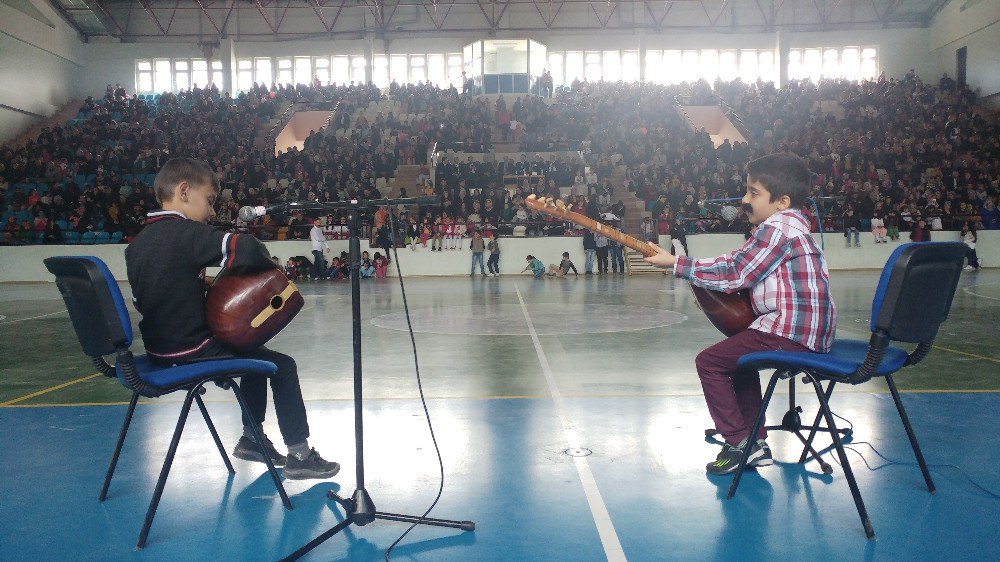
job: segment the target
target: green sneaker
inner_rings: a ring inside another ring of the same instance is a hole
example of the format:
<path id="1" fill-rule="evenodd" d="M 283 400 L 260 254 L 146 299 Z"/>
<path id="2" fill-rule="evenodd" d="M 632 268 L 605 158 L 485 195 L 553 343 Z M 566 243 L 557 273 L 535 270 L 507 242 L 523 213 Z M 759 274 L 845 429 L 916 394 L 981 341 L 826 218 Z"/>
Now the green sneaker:
<path id="1" fill-rule="evenodd" d="M 730 474 L 736 471 L 747 444 L 747 439 L 745 439 L 735 446 L 725 443 L 721 451 L 717 456 L 716 460 L 706 465 L 707 474 L 718 475 Z M 765 440 L 761 439 L 753 443 L 747 465 L 754 467 L 767 466 L 773 464 L 773 459 L 769 448 Z"/>

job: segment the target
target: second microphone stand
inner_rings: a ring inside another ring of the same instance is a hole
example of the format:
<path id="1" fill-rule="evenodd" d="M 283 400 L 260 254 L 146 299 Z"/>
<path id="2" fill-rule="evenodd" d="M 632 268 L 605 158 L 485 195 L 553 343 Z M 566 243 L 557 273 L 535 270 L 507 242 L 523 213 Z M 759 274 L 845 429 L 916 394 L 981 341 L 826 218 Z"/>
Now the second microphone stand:
<path id="1" fill-rule="evenodd" d="M 349 250 L 351 290 L 354 373 L 354 397 L 356 460 L 356 490 L 350 498 L 342 497 L 332 490 L 327 492 L 328 498 L 339 504 L 345 510 L 345 519 L 316 537 L 283 560 L 288 561 L 296 560 L 351 525 L 364 526 L 378 519 L 433 526 L 455 528 L 470 532 L 475 530 L 475 522 L 440 519 L 377 511 L 369 493 L 365 487 L 364 458 L 362 372 L 360 282 L 361 254 L 360 250 L 361 216 L 363 210 L 377 206 L 389 206 L 418 202 L 423 198 L 368 201 L 358 200 L 337 204 L 330 208 L 349 209 Z"/>

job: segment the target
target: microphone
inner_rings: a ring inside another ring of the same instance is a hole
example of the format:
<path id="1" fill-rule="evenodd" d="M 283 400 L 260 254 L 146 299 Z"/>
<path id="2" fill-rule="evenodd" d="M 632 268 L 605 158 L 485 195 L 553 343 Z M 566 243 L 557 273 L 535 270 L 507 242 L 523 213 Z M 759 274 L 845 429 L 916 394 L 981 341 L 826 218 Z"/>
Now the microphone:
<path id="1" fill-rule="evenodd" d="M 240 209 L 237 216 L 244 222 L 251 222 L 257 218 L 265 215 L 273 211 L 278 211 L 288 209 L 288 203 L 283 203 L 267 206 L 245 206 Z"/>

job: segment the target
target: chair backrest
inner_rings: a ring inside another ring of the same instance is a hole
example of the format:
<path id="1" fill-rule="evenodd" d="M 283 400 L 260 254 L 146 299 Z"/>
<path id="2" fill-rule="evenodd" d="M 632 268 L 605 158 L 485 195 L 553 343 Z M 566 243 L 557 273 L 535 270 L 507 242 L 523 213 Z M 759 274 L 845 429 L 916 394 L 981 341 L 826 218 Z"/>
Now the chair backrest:
<path id="1" fill-rule="evenodd" d="M 873 332 L 881 331 L 892 340 L 913 343 L 932 343 L 940 325 L 947 318 L 962 270 L 966 248 L 962 242 L 923 242 L 904 244 L 898 247 L 889 258 L 882 272 L 872 304 L 871 327 Z"/>
<path id="2" fill-rule="evenodd" d="M 129 314 L 117 283 L 105 263 L 96 257 L 88 256 L 60 256 L 44 259 L 45 266 L 56 278 L 56 284 L 63 298 L 84 353 L 91 357 L 101 357 L 129 347 L 134 339 Z"/>

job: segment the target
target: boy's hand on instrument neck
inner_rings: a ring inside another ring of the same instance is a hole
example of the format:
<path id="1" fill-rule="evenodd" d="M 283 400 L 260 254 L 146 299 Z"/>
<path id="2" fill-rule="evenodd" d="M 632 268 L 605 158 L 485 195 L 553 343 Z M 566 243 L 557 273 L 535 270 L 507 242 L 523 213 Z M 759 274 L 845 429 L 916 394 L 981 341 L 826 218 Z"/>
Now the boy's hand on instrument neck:
<path id="1" fill-rule="evenodd" d="M 649 245 L 657 250 L 657 254 L 643 259 L 649 263 L 655 266 L 663 268 L 672 268 L 678 259 L 666 250 L 654 243 L 650 242 Z"/>

